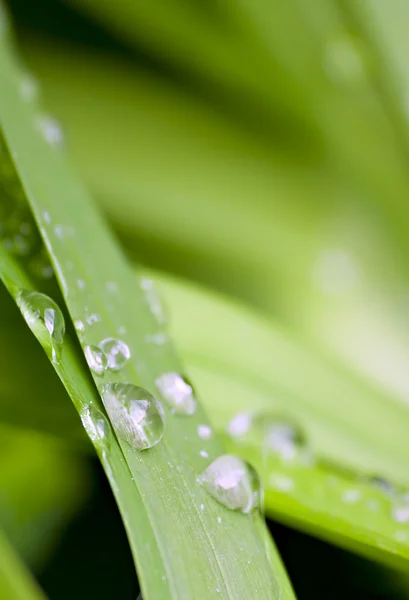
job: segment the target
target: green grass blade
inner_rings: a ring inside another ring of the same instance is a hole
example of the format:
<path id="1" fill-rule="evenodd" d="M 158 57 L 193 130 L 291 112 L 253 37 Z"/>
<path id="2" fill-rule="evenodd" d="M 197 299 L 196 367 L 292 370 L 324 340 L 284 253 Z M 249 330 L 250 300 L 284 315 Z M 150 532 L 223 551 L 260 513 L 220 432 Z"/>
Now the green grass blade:
<path id="1" fill-rule="evenodd" d="M 0 597 L 5 600 L 45 600 L 45 597 L 15 553 L 12 547 L 2 532 L 0 530 Z"/>
<path id="2" fill-rule="evenodd" d="M 24 103 L 19 93 L 19 74 L 15 60 L 4 44 L 1 50 L 2 59 L 0 113 L 2 130 L 24 190 L 47 247 L 72 319 L 86 324 L 81 343 L 94 345 L 104 338 L 121 336 L 131 347 L 131 357 L 118 375 L 105 377 L 105 382 L 123 380 L 155 390 L 155 379 L 165 371 L 181 372 L 181 366 L 170 343 L 159 348 L 146 338 L 158 331 L 158 323 L 149 305 L 155 299 L 144 294 L 137 280 L 82 186 L 76 182 L 58 150 L 48 145 L 35 129 L 36 107 Z M 202 456 L 203 442 L 197 434 L 197 427 L 208 420 L 199 406 L 193 417 L 179 418 L 167 411 L 166 433 L 161 443 L 142 455 L 121 439 L 121 449 L 134 481 L 134 499 L 138 490 L 144 509 L 137 518 L 141 521 L 134 549 L 145 598 L 213 598 L 216 592 L 226 598 L 253 598 L 256 589 L 257 598 L 293 597 L 289 586 L 281 590 L 265 548 L 260 517 L 249 518 L 221 507 L 196 483 L 197 476 L 210 461 L 222 452 L 222 445 L 213 437 L 206 445 L 207 459 Z M 63 344 L 59 375 L 78 402 L 75 385 L 83 386 L 83 376 L 76 382 L 72 379 L 81 371 L 76 356 L 68 344 Z M 9 271 L 5 279 L 12 293 L 16 294 L 28 284 L 23 272 L 14 265 L 3 252 L 1 269 Z M 147 539 L 154 548 L 154 563 L 146 556 Z M 221 536 L 218 516 L 222 519 L 224 530 Z M 89 320 L 92 314 L 97 316 L 92 327 Z M 101 381 L 96 377 L 95 382 L 101 391 Z"/>

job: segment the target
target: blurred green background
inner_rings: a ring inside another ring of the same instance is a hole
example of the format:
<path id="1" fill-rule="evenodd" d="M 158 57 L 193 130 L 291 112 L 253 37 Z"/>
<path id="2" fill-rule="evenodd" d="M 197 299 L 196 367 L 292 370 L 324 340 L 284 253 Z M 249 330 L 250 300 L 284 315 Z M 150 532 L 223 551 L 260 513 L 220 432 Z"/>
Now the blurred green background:
<path id="1" fill-rule="evenodd" d="M 222 3 L 218 0 L 116 0 L 35 0 L 8 0 L 23 58 L 38 82 L 46 107 L 63 124 L 68 155 L 112 224 L 130 258 L 169 273 L 196 281 L 238 298 L 277 320 L 317 354 L 386 395 L 392 404 L 409 404 L 409 144 L 407 114 L 409 93 L 408 40 L 409 6 L 402 0 L 316 0 L 311 4 L 299 0 Z M 51 598 L 136 598 L 132 564 L 120 519 L 97 462 L 38 432 L 5 427 L 1 434 L 0 517 L 4 530 L 34 570 Z M 271 525 L 299 598 L 403 598 L 409 596 L 394 573 L 277 524 Z M 119 551 L 108 557 L 91 541 L 101 535 L 112 536 Z M 3 311 L 3 327 L 7 324 L 9 307 Z M 61 464 L 66 475 L 60 482 Z"/>

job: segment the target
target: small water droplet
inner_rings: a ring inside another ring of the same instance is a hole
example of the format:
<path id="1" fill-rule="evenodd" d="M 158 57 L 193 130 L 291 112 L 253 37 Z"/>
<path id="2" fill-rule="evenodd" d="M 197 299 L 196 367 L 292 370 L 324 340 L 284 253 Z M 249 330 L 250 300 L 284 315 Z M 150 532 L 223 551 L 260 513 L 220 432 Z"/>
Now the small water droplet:
<path id="1" fill-rule="evenodd" d="M 208 458 L 209 456 L 208 452 L 205 450 L 201 450 L 200 452 L 200 456 L 204 458 Z"/>
<path id="2" fill-rule="evenodd" d="M 342 496 L 343 501 L 349 504 L 353 504 L 357 502 L 361 499 L 362 494 L 360 490 L 356 489 L 348 489 L 347 491 L 346 489 Z"/>
<path id="3" fill-rule="evenodd" d="M 82 320 L 75 320 L 74 322 L 74 326 L 78 334 L 79 333 L 83 333 L 85 330 L 85 326 Z"/>
<path id="4" fill-rule="evenodd" d="M 206 505 L 202 504 L 200 506 L 201 511 L 204 511 L 205 510 L 205 506 Z"/>
<path id="5" fill-rule="evenodd" d="M 91 326 L 92 325 L 100 321 L 101 320 L 99 316 L 96 314 L 90 314 L 86 319 L 87 324 Z"/>
<path id="6" fill-rule="evenodd" d="M 220 525 L 222 522 L 222 521 L 221 517 L 219 517 L 218 516 L 217 521 Z"/>
<path id="7" fill-rule="evenodd" d="M 151 312 L 155 317 L 158 323 L 162 325 L 166 323 L 167 319 L 163 304 L 156 289 L 156 287 L 152 279 L 144 277 L 140 278 L 140 286 L 144 292 L 146 301 L 149 307 Z"/>
<path id="8" fill-rule="evenodd" d="M 41 293 L 33 291 L 23 290 L 18 294 L 17 303 L 28 325 L 48 353 L 54 362 L 58 360 L 65 333 L 65 323 L 63 315 L 57 304 L 49 297 Z"/>
<path id="9" fill-rule="evenodd" d="M 109 422 L 103 413 L 98 409 L 91 405 L 87 405 L 80 414 L 82 423 L 88 435 L 94 444 L 106 446 L 109 444 L 109 440 L 112 434 Z"/>
<path id="10" fill-rule="evenodd" d="M 111 421 L 118 436 L 138 450 L 144 450 L 152 447 L 160 441 L 164 432 L 164 414 L 161 404 L 148 391 L 132 384 L 119 383 L 105 385 L 102 390 L 103 401 Z"/>
<path id="11" fill-rule="evenodd" d="M 274 473 L 269 477 L 269 482 L 271 486 L 283 492 L 291 492 L 294 488 L 294 483 L 293 479 L 285 475 Z"/>
<path id="12" fill-rule="evenodd" d="M 39 87 L 38 82 L 34 76 L 30 73 L 27 72 L 21 75 L 19 85 L 20 90 L 20 94 L 23 100 L 27 102 L 31 102 L 35 101 L 38 97 L 39 91 Z"/>
<path id="13" fill-rule="evenodd" d="M 43 213 L 43 217 L 46 224 L 50 224 L 51 222 L 51 217 L 49 212 L 48 211 L 44 211 Z"/>
<path id="14" fill-rule="evenodd" d="M 169 372 L 163 374 L 155 380 L 156 385 L 169 406 L 178 414 L 192 415 L 196 409 L 196 402 L 194 398 L 192 386 L 180 375 L 174 372 Z"/>
<path id="15" fill-rule="evenodd" d="M 84 346 L 84 354 L 88 365 L 92 372 L 97 375 L 103 375 L 108 367 L 108 360 L 106 356 L 103 351 L 99 348 L 95 346 L 91 345 Z"/>
<path id="16" fill-rule="evenodd" d="M 86 288 L 86 284 L 84 280 L 82 279 L 77 279 L 77 285 L 78 289 L 84 289 Z"/>
<path id="17" fill-rule="evenodd" d="M 392 516 L 393 520 L 399 523 L 409 523 L 409 504 L 402 496 L 394 501 L 392 508 Z"/>
<path id="18" fill-rule="evenodd" d="M 98 344 L 99 348 L 103 351 L 106 356 L 108 360 L 108 366 L 111 370 L 116 371 L 120 370 L 127 362 L 131 355 L 130 350 L 127 344 L 120 340 L 113 338 L 107 338 Z"/>
<path id="19" fill-rule="evenodd" d="M 197 428 L 197 432 L 199 437 L 203 440 L 207 440 L 211 438 L 213 433 L 211 427 L 208 427 L 210 426 L 204 424 L 200 424 Z"/>
<path id="20" fill-rule="evenodd" d="M 39 115 L 36 119 L 36 125 L 41 134 L 47 143 L 53 146 L 59 146 L 64 142 L 64 138 L 61 126 L 56 119 L 48 115 Z"/>
<path id="21" fill-rule="evenodd" d="M 242 412 L 237 414 L 232 418 L 227 427 L 227 430 L 231 437 L 235 438 L 240 437 L 249 431 L 252 424 L 252 420 L 253 416 L 249 413 Z"/>
<path id="22" fill-rule="evenodd" d="M 233 510 L 238 510 L 244 513 L 249 513 L 260 507 L 261 491 L 261 487 L 259 478 L 255 470 L 247 463 L 241 459 L 233 455 L 222 455 L 210 464 L 197 478 L 197 482 L 215 499 L 224 506 Z"/>
<path id="23" fill-rule="evenodd" d="M 148 334 L 144 337 L 147 343 L 151 343 L 157 345 L 163 345 L 169 341 L 169 336 L 165 333 L 157 333 L 153 334 Z"/>

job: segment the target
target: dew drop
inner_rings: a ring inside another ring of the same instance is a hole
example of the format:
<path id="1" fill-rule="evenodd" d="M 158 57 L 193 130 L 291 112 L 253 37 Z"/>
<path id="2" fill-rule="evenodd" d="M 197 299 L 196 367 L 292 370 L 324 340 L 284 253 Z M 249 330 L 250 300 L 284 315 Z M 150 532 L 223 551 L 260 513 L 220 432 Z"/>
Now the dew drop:
<path id="1" fill-rule="evenodd" d="M 252 424 L 252 415 L 249 413 L 238 413 L 232 418 L 227 427 L 227 430 L 231 437 L 237 438 L 243 436 L 250 428 Z"/>
<path id="2" fill-rule="evenodd" d="M 111 370 L 116 371 L 120 370 L 127 362 L 129 359 L 131 354 L 128 345 L 124 342 L 120 340 L 111 337 L 105 339 L 98 344 L 99 348 L 103 351 L 106 356 L 108 360 L 108 366 Z"/>
<path id="3" fill-rule="evenodd" d="M 27 72 L 21 75 L 19 84 L 20 94 L 22 99 L 27 102 L 31 102 L 35 101 L 38 97 L 39 91 L 39 87 L 38 82 L 34 76 L 30 73 Z"/>
<path id="4" fill-rule="evenodd" d="M 392 508 L 392 516 L 393 520 L 399 523 L 409 523 L 409 504 L 404 497 L 400 497 L 393 503 Z"/>
<path id="5" fill-rule="evenodd" d="M 244 513 L 251 513 L 260 506 L 261 494 L 261 487 L 259 478 L 255 470 L 247 463 L 238 457 L 231 455 L 222 455 L 214 461 L 198 476 L 197 481 L 211 496 L 221 504 L 230 509 L 240 511 Z"/>
<path id="6" fill-rule="evenodd" d="M 85 326 L 82 320 L 76 320 L 75 319 L 74 324 L 75 329 L 79 334 L 84 332 L 85 330 Z"/>
<path id="7" fill-rule="evenodd" d="M 86 320 L 88 325 L 90 325 L 90 326 L 100 321 L 101 320 L 99 316 L 96 314 L 92 314 L 88 316 Z"/>
<path id="8" fill-rule="evenodd" d="M 132 384 L 120 383 L 114 383 L 103 386 L 102 393 L 104 404 L 115 430 L 119 437 L 138 450 L 144 450 L 152 447 L 160 441 L 164 432 L 164 416 L 161 404 L 148 391 Z"/>
<path id="9" fill-rule="evenodd" d="M 60 125 L 56 119 L 48 115 L 39 115 L 36 119 L 36 125 L 41 134 L 47 143 L 53 146 L 59 146 L 63 143 L 64 139 L 63 133 Z"/>
<path id="10" fill-rule="evenodd" d="M 92 372 L 97 375 L 103 375 L 108 367 L 108 360 L 106 356 L 102 350 L 96 346 L 90 345 L 86 345 L 84 348 L 84 354 L 88 365 Z"/>
<path id="11" fill-rule="evenodd" d="M 211 427 L 208 427 L 210 426 L 204 424 L 200 424 L 197 428 L 197 432 L 199 437 L 203 440 L 207 440 L 211 438 L 213 433 Z"/>
<path id="12" fill-rule="evenodd" d="M 112 435 L 110 425 L 104 414 L 98 409 L 90 405 L 87 405 L 80 414 L 82 423 L 88 435 L 94 444 L 105 446 L 109 445 L 109 439 Z"/>
<path id="13" fill-rule="evenodd" d="M 169 372 L 163 374 L 156 379 L 156 385 L 169 406 L 178 414 L 193 415 L 196 409 L 196 402 L 194 398 L 192 386 L 181 376 L 174 372 Z"/>
<path id="14" fill-rule="evenodd" d="M 163 304 L 156 289 L 156 287 L 152 279 L 144 277 L 140 279 L 140 285 L 145 295 L 145 298 L 151 312 L 155 317 L 158 323 L 162 325 L 166 323 L 167 319 Z"/>
<path id="15" fill-rule="evenodd" d="M 28 325 L 45 349 L 51 356 L 53 361 L 57 361 L 61 350 L 65 332 L 65 323 L 63 315 L 57 304 L 49 297 L 41 293 L 33 291 L 22 290 L 18 295 L 17 300 L 18 305 Z"/>

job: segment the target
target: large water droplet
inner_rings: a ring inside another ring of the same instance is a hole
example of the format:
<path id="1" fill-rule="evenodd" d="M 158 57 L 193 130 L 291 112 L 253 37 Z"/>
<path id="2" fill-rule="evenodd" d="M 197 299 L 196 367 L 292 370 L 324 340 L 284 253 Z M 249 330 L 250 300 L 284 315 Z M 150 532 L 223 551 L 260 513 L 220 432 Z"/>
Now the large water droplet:
<path id="1" fill-rule="evenodd" d="M 84 346 L 84 353 L 89 367 L 94 374 L 99 375 L 103 375 L 108 367 L 108 360 L 106 356 L 103 351 L 99 348 L 95 346 L 91 345 Z"/>
<path id="2" fill-rule="evenodd" d="M 126 364 L 130 357 L 130 350 L 127 344 L 120 340 L 111 337 L 105 339 L 97 345 L 103 352 L 106 356 L 108 361 L 108 367 L 112 370 L 116 371 L 119 370 Z"/>
<path id="3" fill-rule="evenodd" d="M 249 513 L 260 507 L 262 494 L 260 481 L 256 472 L 253 467 L 241 459 L 233 455 L 222 455 L 210 464 L 199 476 L 196 481 L 215 499 L 221 504 L 231 509 L 240 511 L 244 513 Z"/>
<path id="4" fill-rule="evenodd" d="M 192 386 L 183 378 L 178 374 L 174 372 L 169 372 L 163 374 L 156 379 L 156 384 L 167 404 L 178 414 L 192 415 L 196 409 L 196 402 L 194 398 Z"/>
<path id="5" fill-rule="evenodd" d="M 103 386 L 102 393 L 103 401 L 111 421 L 118 436 L 138 450 L 144 450 L 152 447 L 160 441 L 164 432 L 164 416 L 161 404 L 148 391 L 132 384 L 120 383 L 114 383 Z"/>
<path id="6" fill-rule="evenodd" d="M 100 445 L 106 447 L 109 445 L 111 434 L 112 436 L 110 425 L 104 414 L 98 409 L 91 405 L 87 405 L 81 413 L 81 421 L 88 435 L 94 444 Z"/>
<path id="7" fill-rule="evenodd" d="M 63 315 L 57 304 L 49 297 L 41 293 L 33 291 L 22 290 L 18 295 L 17 300 L 18 305 L 28 325 L 43 346 L 54 361 L 58 360 L 65 333 L 65 323 Z"/>

